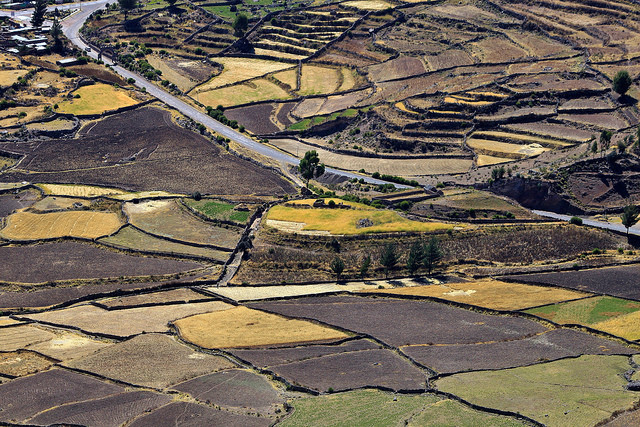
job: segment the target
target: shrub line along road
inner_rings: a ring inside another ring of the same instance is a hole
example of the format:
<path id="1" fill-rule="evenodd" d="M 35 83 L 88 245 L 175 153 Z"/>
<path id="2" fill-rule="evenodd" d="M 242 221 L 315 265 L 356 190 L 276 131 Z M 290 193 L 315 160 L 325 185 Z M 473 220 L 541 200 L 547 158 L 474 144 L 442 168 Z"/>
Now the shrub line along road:
<path id="1" fill-rule="evenodd" d="M 111 65 L 113 70 L 126 79 L 133 78 L 137 87 L 144 88 L 151 95 L 190 118 L 223 136 L 230 139 L 257 153 L 274 160 L 281 164 L 287 164 L 298 165 L 299 159 L 264 145 L 221 123 L 162 89 L 135 73 L 116 65 L 108 58 L 103 58 L 105 64 Z M 63 31 L 65 35 L 70 41 L 83 50 L 89 46 L 80 38 L 79 31 L 89 15 L 109 2 L 109 0 L 99 0 L 91 2 L 77 3 L 48 7 L 49 11 L 56 8 L 60 10 L 78 8 L 80 9 L 62 21 Z M 367 182 L 375 184 L 385 184 L 385 181 L 350 172 L 329 168 L 325 171 L 350 178 L 364 178 Z M 0 11 L 0 16 L 31 16 L 32 10 L 20 11 Z M 87 55 L 97 59 L 98 54 L 93 48 Z M 394 184 L 397 188 L 411 188 L 403 185 Z"/>
<path id="2" fill-rule="evenodd" d="M 589 226 L 604 229 L 610 230 L 623 233 L 626 233 L 626 228 L 621 224 L 614 224 L 602 221 L 593 220 L 582 218 L 583 224 Z M 537 210 L 531 210 L 534 214 L 542 216 L 565 221 L 569 221 L 572 216 L 570 215 L 565 215 L 552 212 Z M 629 233 L 640 237 L 640 225 L 629 228 Z"/>

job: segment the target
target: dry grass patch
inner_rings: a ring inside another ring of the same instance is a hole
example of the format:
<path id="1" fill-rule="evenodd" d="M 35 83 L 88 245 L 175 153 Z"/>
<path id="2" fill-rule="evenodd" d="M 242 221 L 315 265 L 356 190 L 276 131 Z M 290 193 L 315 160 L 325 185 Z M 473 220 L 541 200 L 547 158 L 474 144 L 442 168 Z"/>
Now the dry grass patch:
<path id="1" fill-rule="evenodd" d="M 473 138 L 473 137 L 467 140 L 467 145 L 479 154 L 483 154 L 494 157 L 500 157 L 510 159 L 523 159 L 523 158 L 536 156 L 550 150 L 539 145 L 541 144 L 533 143 L 528 145 L 507 143 L 489 140 Z"/>
<path id="2" fill-rule="evenodd" d="M 347 1 L 340 4 L 346 7 L 351 7 L 363 10 L 372 11 L 378 11 L 387 9 L 393 7 L 392 4 L 382 0 L 356 0 L 352 1 Z"/>
<path id="3" fill-rule="evenodd" d="M 454 225 L 437 222 L 424 222 L 412 221 L 403 217 L 396 212 L 388 210 L 354 209 L 334 209 L 322 208 L 302 209 L 285 206 L 275 206 L 268 212 L 267 220 L 296 222 L 305 224 L 302 230 L 309 231 L 326 231 L 332 234 L 362 234 L 384 232 L 432 232 L 441 230 L 452 229 Z M 358 228 L 358 220 L 368 219 L 373 222 L 373 226 Z"/>
<path id="4" fill-rule="evenodd" d="M 207 348 L 219 348 L 252 347 L 321 341 L 336 340 L 348 337 L 345 333 L 307 321 L 287 318 L 240 306 L 225 311 L 209 313 L 193 316 L 174 322 L 182 338 L 196 345 Z"/>
<path id="5" fill-rule="evenodd" d="M 393 289 L 374 290 L 374 292 L 389 294 L 434 297 L 499 310 L 519 310 L 525 308 L 585 297 L 590 294 L 557 288 L 525 285 L 488 279 L 470 282 L 397 288 Z"/>
<path id="6" fill-rule="evenodd" d="M 140 102 L 130 97 L 130 92 L 122 89 L 117 89 L 113 86 L 106 84 L 98 83 L 91 85 L 81 87 L 74 91 L 74 95 L 80 95 L 80 98 L 61 102 L 57 111 L 60 113 L 79 115 L 87 115 L 100 114 L 104 112 L 138 104 Z"/>
<path id="7" fill-rule="evenodd" d="M 295 68 L 273 74 L 273 76 L 275 79 L 289 86 L 293 91 L 297 86 L 297 69 Z"/>
<path id="8" fill-rule="evenodd" d="M 27 129 L 31 130 L 42 131 L 51 131 L 72 130 L 75 125 L 73 121 L 64 119 L 57 119 L 47 122 L 33 123 L 26 125 Z"/>
<path id="9" fill-rule="evenodd" d="M 48 341 L 55 338 L 55 334 L 46 330 L 30 325 L 20 325 L 18 326 L 2 328 L 0 330 L 0 348 L 4 351 L 13 351 L 25 348 L 33 344 L 35 344 Z"/>
<path id="10" fill-rule="evenodd" d="M 22 376 L 34 373 L 48 368 L 53 365 L 53 361 L 38 354 L 28 351 L 19 351 L 17 352 L 0 352 L 0 374 L 11 376 Z"/>
<path id="11" fill-rule="evenodd" d="M 231 57 L 227 58 L 216 58 L 215 61 L 222 64 L 223 68 L 222 72 L 207 82 L 194 89 L 195 93 L 211 91 L 213 89 L 262 76 L 277 71 L 292 67 L 291 64 L 281 62 L 250 58 L 236 58 Z"/>
<path id="12" fill-rule="evenodd" d="M 229 107 L 254 102 L 269 100 L 274 100 L 287 99 L 291 97 L 288 93 L 279 86 L 266 79 L 258 79 L 244 83 L 217 89 L 206 91 L 200 91 L 192 92 L 192 96 L 200 102 L 206 105 L 221 105 L 225 107 Z"/>
<path id="13" fill-rule="evenodd" d="M 300 81 L 300 88 L 299 92 L 301 95 L 324 94 L 335 92 L 338 88 L 340 86 L 342 73 L 340 69 L 310 65 L 303 65 Z"/>
<path id="14" fill-rule="evenodd" d="M 20 78 L 24 77 L 30 70 L 28 69 L 20 69 L 16 70 L 0 70 L 0 87 L 5 87 L 10 86 L 14 83 Z"/>
<path id="15" fill-rule="evenodd" d="M 501 157 L 486 155 L 482 154 L 478 154 L 477 156 L 476 163 L 478 166 L 486 166 L 498 164 L 513 161 L 513 159 Z"/>
<path id="16" fill-rule="evenodd" d="M 34 314 L 27 316 L 32 320 L 48 322 L 54 324 L 78 328 L 88 332 L 124 337 L 147 332 L 168 332 L 168 322 L 195 314 L 230 309 L 231 305 L 218 301 L 211 302 L 145 307 L 110 311 L 91 305 L 81 305 L 69 308 Z"/>
<path id="17" fill-rule="evenodd" d="M 84 185 L 58 184 L 38 184 L 36 185 L 46 193 L 44 194 L 76 197 L 91 198 L 101 196 L 108 196 L 123 195 L 127 193 L 126 191 L 118 189 Z"/>
<path id="18" fill-rule="evenodd" d="M 111 234 L 117 230 L 122 224 L 118 215 L 113 212 L 79 211 L 70 211 L 66 212 L 55 212 L 40 214 L 28 212 L 18 212 L 9 216 L 6 227 L 0 231 L 2 237 L 12 240 L 33 240 L 55 238 L 67 236 L 92 239 Z"/>
<path id="19" fill-rule="evenodd" d="M 338 292 L 349 292 L 379 289 L 380 286 L 385 287 L 391 287 L 387 282 L 380 281 L 375 283 L 369 282 L 352 282 L 344 284 L 332 283 L 327 283 L 307 285 L 283 285 L 267 286 L 211 287 L 207 290 L 237 301 L 250 301 L 275 298 L 324 294 Z"/>

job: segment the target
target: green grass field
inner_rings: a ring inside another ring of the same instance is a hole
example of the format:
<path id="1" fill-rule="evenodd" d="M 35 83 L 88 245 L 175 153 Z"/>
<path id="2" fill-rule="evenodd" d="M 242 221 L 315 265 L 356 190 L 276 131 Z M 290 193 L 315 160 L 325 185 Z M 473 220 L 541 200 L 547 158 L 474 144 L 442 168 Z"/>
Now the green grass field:
<path id="1" fill-rule="evenodd" d="M 600 330 L 631 340 L 640 339 L 640 326 L 637 320 L 640 309 L 640 302 L 605 296 L 600 296 L 581 300 L 535 308 L 525 312 L 543 317 L 560 324 L 580 324 Z"/>
<path id="2" fill-rule="evenodd" d="M 610 417 L 613 412 L 631 408 L 640 398 L 638 393 L 626 390 L 624 386 L 627 382 L 621 374 L 630 369 L 629 358 L 625 356 L 602 356 L 588 355 L 579 357 L 525 367 L 495 371 L 481 371 L 453 375 L 436 381 L 436 386 L 439 390 L 452 393 L 471 403 L 486 407 L 521 413 L 546 425 L 572 427 L 576 426 L 593 425 Z"/>
<path id="3" fill-rule="evenodd" d="M 219 201 L 205 200 L 196 201 L 191 199 L 184 199 L 183 202 L 188 206 L 212 219 L 226 220 L 242 224 L 246 224 L 251 214 L 251 211 L 235 211 L 234 209 L 235 205 Z"/>
<path id="4" fill-rule="evenodd" d="M 489 425 L 503 427 L 524 425 L 516 420 L 505 417 L 489 415 L 470 409 L 457 402 L 432 395 L 397 395 L 394 402 L 394 395 L 376 390 L 358 390 L 349 392 L 323 396 L 298 399 L 289 402 L 294 408 L 293 414 L 277 425 L 285 427 L 309 426 L 320 425 L 324 426 L 381 427 L 401 425 L 418 426 L 436 426 L 467 427 Z"/>

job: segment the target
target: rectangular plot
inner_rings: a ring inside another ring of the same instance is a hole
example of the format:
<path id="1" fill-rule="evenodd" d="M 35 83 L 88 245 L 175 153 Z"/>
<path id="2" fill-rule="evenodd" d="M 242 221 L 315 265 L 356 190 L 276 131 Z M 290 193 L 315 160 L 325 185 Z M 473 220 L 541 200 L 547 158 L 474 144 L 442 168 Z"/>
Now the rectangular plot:
<path id="1" fill-rule="evenodd" d="M 168 322 L 188 316 L 196 314 L 229 309 L 231 305 L 218 301 L 188 304 L 166 305 L 151 307 L 144 307 L 110 311 L 91 305 L 84 305 L 58 310 L 29 315 L 25 317 L 38 321 L 42 321 L 60 325 L 75 327 L 88 332 L 125 337 L 144 332 L 168 332 Z"/>
<path id="2" fill-rule="evenodd" d="M 49 368 L 53 363 L 53 361 L 36 353 L 29 351 L 18 351 L 16 352 L 0 352 L 0 375 L 11 376 L 9 377 L 25 376 Z"/>
<path id="3" fill-rule="evenodd" d="M 0 400 L 3 404 L 3 409 L 0 413 L 0 421 L 7 422 L 23 422 L 34 415 L 50 408 L 64 404 L 91 399 L 96 399 L 125 392 L 123 387 L 100 381 L 90 376 L 59 369 L 51 369 L 51 370 L 11 381 L 0 386 Z"/>
<path id="4" fill-rule="evenodd" d="M 639 353 L 638 349 L 631 348 L 612 341 L 574 330 L 566 329 L 557 329 L 540 335 L 520 340 L 492 343 L 484 343 L 468 345 L 430 346 L 414 346 L 402 347 L 402 351 L 420 363 L 430 367 L 439 373 L 452 373 L 470 370 L 501 369 L 528 365 L 573 356 L 578 356 L 584 354 L 623 354 L 627 355 Z"/>
<path id="5" fill-rule="evenodd" d="M 116 231 L 122 224 L 117 214 L 113 212 L 81 211 L 69 211 L 67 212 L 54 212 L 38 214 L 30 212 L 19 212 L 12 215 L 8 218 L 6 226 L 0 234 L 4 238 L 12 240 L 30 240 L 47 239 L 67 236 L 91 239 L 110 234 Z"/>
<path id="6" fill-rule="evenodd" d="M 20 325 L 14 327 L 0 328 L 0 349 L 4 351 L 14 351 L 28 346 L 35 343 L 44 342 L 56 337 L 53 333 L 37 327 L 29 325 Z"/>
<path id="7" fill-rule="evenodd" d="M 228 411 L 217 410 L 205 405 L 201 405 L 185 402 L 176 402 L 165 406 L 149 414 L 135 420 L 130 426 L 133 427 L 156 427 L 160 425 L 179 425 L 182 427 L 197 427 L 205 425 L 215 426 L 269 427 L 273 422 L 272 419 L 264 417 L 259 418 L 251 416 L 234 414 Z"/>
<path id="8" fill-rule="evenodd" d="M 212 300 L 213 298 L 194 291 L 188 288 L 179 288 L 171 290 L 156 292 L 98 300 L 97 303 L 101 306 L 108 309 L 120 309 L 131 308 L 142 305 L 152 305 L 168 303 L 193 302 L 201 302 L 204 300 Z"/>
<path id="9" fill-rule="evenodd" d="M 370 334 L 388 344 L 398 346 L 413 344 L 449 344 L 470 343 L 521 338 L 547 330 L 544 326 L 532 321 L 514 317 L 487 315 L 445 305 L 426 301 L 411 301 L 386 298 L 362 298 L 350 297 L 319 297 L 294 299 L 283 301 L 252 303 L 249 306 L 274 312 L 289 316 L 310 318 L 358 332 Z"/>
<path id="10" fill-rule="evenodd" d="M 528 283 L 538 283 L 554 285 L 577 290 L 597 293 L 601 293 L 629 299 L 640 300 L 640 289 L 638 286 L 638 278 L 640 274 L 640 266 L 636 265 L 612 267 L 605 268 L 565 272 L 532 274 L 515 276 L 506 276 L 507 279 Z"/>
<path id="11" fill-rule="evenodd" d="M 384 387 L 396 390 L 419 390 L 426 389 L 426 376 L 424 372 L 392 352 L 388 350 L 379 349 L 335 354 L 272 367 L 269 369 L 291 382 L 296 384 L 323 392 L 332 389 L 337 391 L 365 387 Z"/>

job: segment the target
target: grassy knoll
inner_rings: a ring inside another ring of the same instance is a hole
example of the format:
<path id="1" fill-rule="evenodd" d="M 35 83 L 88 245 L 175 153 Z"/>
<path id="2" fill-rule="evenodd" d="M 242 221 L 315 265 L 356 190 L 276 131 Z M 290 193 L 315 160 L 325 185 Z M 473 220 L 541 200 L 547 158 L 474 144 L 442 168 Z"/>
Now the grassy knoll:
<path id="1" fill-rule="evenodd" d="M 479 280 L 479 281 L 410 287 L 380 290 L 376 292 L 405 295 L 428 296 L 500 310 L 515 310 L 555 302 L 579 298 L 589 294 L 557 288 L 525 285 L 514 283 L 508 283 L 495 280 Z"/>
<path id="2" fill-rule="evenodd" d="M 1 235 L 5 238 L 15 240 L 35 240 L 62 237 L 67 236 L 92 239 L 113 233 L 120 227 L 121 222 L 117 214 L 113 212 L 81 211 L 70 211 L 68 212 L 54 212 L 42 214 L 37 214 L 29 212 L 19 212 L 12 215 L 8 218 L 7 226 L 2 230 Z"/>
<path id="3" fill-rule="evenodd" d="M 324 231 L 334 234 L 360 234 L 382 232 L 429 232 L 454 228 L 452 224 L 433 222 L 424 222 L 412 221 L 403 217 L 396 212 L 388 210 L 373 210 L 368 207 L 357 207 L 353 209 L 338 209 L 322 208 L 302 209 L 286 206 L 275 206 L 268 212 L 267 220 L 295 222 L 306 224 L 301 230 L 310 231 Z M 358 228 L 358 220 L 367 219 L 373 222 L 373 226 Z"/>
<path id="4" fill-rule="evenodd" d="M 477 426 L 481 425 L 504 426 L 519 426 L 523 424 L 512 419 L 480 413 L 451 400 L 444 400 L 434 395 L 397 395 L 394 401 L 394 395 L 376 390 L 358 390 L 349 392 L 316 397 L 297 399 L 290 402 L 294 409 L 293 414 L 278 425 L 286 427 L 317 425 L 330 426 L 379 426 L 400 425 L 407 419 L 410 426 Z"/>
<path id="5" fill-rule="evenodd" d="M 639 398 L 637 393 L 625 390 L 626 381 L 621 375 L 630 368 L 628 356 L 600 356 L 588 355 L 573 359 L 568 359 L 525 367 L 495 371 L 483 371 L 459 374 L 440 379 L 436 383 L 437 389 L 455 394 L 468 401 L 483 406 L 521 413 L 547 425 L 562 426 L 593 425 L 608 418 L 613 412 L 630 408 Z"/>
<path id="6" fill-rule="evenodd" d="M 227 220 L 242 224 L 246 223 L 250 216 L 250 211 L 235 211 L 233 204 L 222 202 L 221 201 L 205 200 L 196 201 L 191 199 L 183 199 L 185 204 L 212 219 Z"/>
<path id="7" fill-rule="evenodd" d="M 605 296 L 547 306 L 531 309 L 526 312 L 543 317 L 562 324 L 581 324 L 632 340 L 640 339 L 640 302 Z"/>
<path id="8" fill-rule="evenodd" d="M 345 333 L 306 321 L 287 318 L 240 306 L 227 310 L 197 315 L 181 319 L 175 322 L 181 336 L 187 341 L 199 346 L 207 348 L 222 348 L 264 346 L 288 343 L 307 342 L 342 339 L 348 337 Z"/>
<path id="9" fill-rule="evenodd" d="M 134 105 L 139 102 L 129 96 L 129 92 L 121 89 L 117 89 L 113 86 L 105 84 L 99 83 L 94 85 L 84 86 L 74 91 L 74 95 L 79 95 L 80 97 L 60 103 L 58 112 L 69 114 L 82 114 L 80 115 L 98 114 L 111 110 Z"/>

